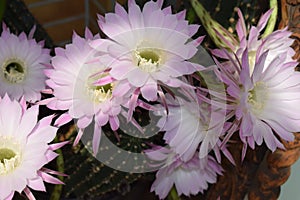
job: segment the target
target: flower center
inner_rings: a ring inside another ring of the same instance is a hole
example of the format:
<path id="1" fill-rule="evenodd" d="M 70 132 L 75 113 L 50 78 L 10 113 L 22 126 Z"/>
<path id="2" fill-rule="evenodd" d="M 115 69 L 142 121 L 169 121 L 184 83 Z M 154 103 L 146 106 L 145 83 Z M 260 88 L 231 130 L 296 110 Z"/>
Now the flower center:
<path id="1" fill-rule="evenodd" d="M 101 103 L 112 97 L 112 92 L 114 85 L 113 83 L 110 83 L 103 86 L 95 86 L 94 83 L 97 80 L 106 76 L 109 73 L 105 73 L 100 75 L 94 76 L 93 75 L 88 78 L 86 89 L 87 87 L 87 92 L 91 100 L 96 103 Z"/>
<path id="2" fill-rule="evenodd" d="M 145 49 L 137 50 L 134 52 L 134 56 L 136 63 L 137 66 L 144 71 L 149 73 L 157 71 L 162 60 L 160 55 L 161 51 L 153 48 L 147 48 Z"/>
<path id="3" fill-rule="evenodd" d="M 0 148 L 0 162 L 3 163 L 4 163 L 4 159 L 7 159 L 8 160 L 16 156 L 15 152 L 7 148 Z"/>
<path id="4" fill-rule="evenodd" d="M 257 82 L 254 86 L 254 87 L 250 92 L 249 90 L 248 97 L 248 102 L 251 106 L 252 107 L 252 111 L 257 114 L 261 113 L 268 99 L 267 87 L 266 86 L 263 82 Z"/>
<path id="5" fill-rule="evenodd" d="M 150 50 L 146 50 L 144 51 L 143 51 L 139 53 L 140 59 L 141 60 L 145 60 L 147 62 L 154 63 L 152 64 L 158 63 L 159 59 L 160 59 L 158 55 L 154 52 Z"/>
<path id="6" fill-rule="evenodd" d="M 26 71 L 25 63 L 17 59 L 9 59 L 2 65 L 2 69 L 3 75 L 7 82 L 14 84 L 17 83 L 21 83 L 25 79 Z"/>
<path id="7" fill-rule="evenodd" d="M 250 70 L 250 74 L 251 76 L 254 70 L 256 58 L 256 51 L 251 51 L 248 53 L 249 63 Z"/>
<path id="8" fill-rule="evenodd" d="M 1 140 L 0 145 L 0 175 L 5 175 L 15 170 L 19 165 L 21 161 L 20 149 L 20 144 L 13 141 L 13 138 L 7 137 L 0 137 Z"/>

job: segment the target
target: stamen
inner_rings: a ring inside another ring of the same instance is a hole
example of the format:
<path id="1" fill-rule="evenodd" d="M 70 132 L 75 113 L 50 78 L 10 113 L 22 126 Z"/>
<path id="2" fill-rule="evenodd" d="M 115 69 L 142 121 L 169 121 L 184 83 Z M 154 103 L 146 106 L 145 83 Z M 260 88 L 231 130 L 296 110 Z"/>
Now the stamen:
<path id="1" fill-rule="evenodd" d="M 144 50 L 146 51 L 141 51 L 139 54 L 139 56 L 142 58 L 140 59 L 144 59 L 154 64 L 159 62 L 160 57 L 154 52 L 150 50 Z"/>
<path id="2" fill-rule="evenodd" d="M 5 175 L 15 170 L 19 165 L 21 161 L 20 146 L 20 145 L 18 142 L 14 141 L 14 138 L 1 136 L 3 137 L 0 137 L 1 140 L 0 145 L 0 175 Z"/>
<path id="3" fill-rule="evenodd" d="M 26 68 L 25 63 L 20 60 L 16 59 L 8 59 L 2 66 L 2 72 L 4 77 L 7 81 L 8 82 L 14 84 L 23 82 L 25 78 L 26 72 Z"/>
<path id="4" fill-rule="evenodd" d="M 158 70 L 163 61 L 164 53 L 163 51 L 157 48 L 153 48 L 149 42 L 145 42 L 145 41 L 138 45 L 138 46 L 134 52 L 133 50 L 133 59 L 135 63 L 138 67 L 144 71 L 149 73 L 154 72 Z"/>
<path id="5" fill-rule="evenodd" d="M 97 103 L 101 103 L 110 98 L 111 98 L 112 94 L 112 93 L 111 89 L 105 89 L 108 88 L 112 88 L 111 84 L 108 84 L 104 86 L 98 86 L 94 88 L 90 86 L 87 90 L 88 94 L 93 102 Z"/>
<path id="6" fill-rule="evenodd" d="M 250 75 L 253 73 L 255 65 L 256 57 L 256 51 L 251 51 L 248 53 L 249 63 L 250 71 Z"/>
<path id="7" fill-rule="evenodd" d="M 100 79 L 109 74 L 107 73 L 103 73 L 96 76 L 90 76 L 86 84 L 87 93 L 91 100 L 96 103 L 101 103 L 112 97 L 112 90 L 114 86 L 113 82 L 102 86 L 95 86 L 94 84 L 97 79 Z"/>
<path id="8" fill-rule="evenodd" d="M 10 149 L 6 148 L 0 148 L 0 162 L 3 163 L 4 163 L 5 158 L 6 159 L 8 160 L 16 156 L 15 152 Z"/>
<path id="9" fill-rule="evenodd" d="M 248 97 L 248 102 L 252 107 L 252 111 L 257 114 L 261 113 L 268 99 L 268 94 L 266 85 L 262 82 L 257 82 L 254 86 L 254 87 L 250 92 L 249 90 Z"/>

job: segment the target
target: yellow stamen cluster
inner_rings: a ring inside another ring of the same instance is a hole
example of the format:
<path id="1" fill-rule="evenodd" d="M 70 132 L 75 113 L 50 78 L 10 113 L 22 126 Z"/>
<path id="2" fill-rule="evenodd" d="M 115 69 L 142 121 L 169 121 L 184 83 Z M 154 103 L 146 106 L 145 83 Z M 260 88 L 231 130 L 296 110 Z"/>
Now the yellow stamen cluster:
<path id="1" fill-rule="evenodd" d="M 254 86 L 254 87 L 250 92 L 249 90 L 248 97 L 248 102 L 252 107 L 252 111 L 257 114 L 261 113 L 261 112 L 265 106 L 268 99 L 268 93 L 267 88 L 265 84 L 266 83 L 261 82 L 257 82 Z"/>
<path id="2" fill-rule="evenodd" d="M 16 169 L 19 165 L 21 161 L 20 145 L 19 143 L 14 141 L 13 138 L 9 137 L 1 136 L 3 137 L 0 137 L 1 142 L 0 143 L 0 175 L 4 175 L 8 174 Z"/>
<path id="3" fill-rule="evenodd" d="M 103 86 L 95 86 L 94 83 L 96 80 L 104 77 L 108 74 L 106 73 L 105 73 L 98 76 L 91 76 L 88 80 L 86 84 L 86 87 L 87 93 L 91 100 L 95 103 L 101 103 L 111 98 L 112 96 L 112 90 L 114 86 L 114 84 L 113 83 L 107 84 Z"/>
<path id="4" fill-rule="evenodd" d="M 9 59 L 4 62 L 2 66 L 2 74 L 5 80 L 10 83 L 12 84 L 16 84 L 21 83 L 24 81 L 26 74 L 26 66 L 24 62 L 18 59 L 16 59 L 12 58 L 14 59 Z"/>
<path id="5" fill-rule="evenodd" d="M 142 41 L 133 52 L 133 56 L 134 64 L 138 66 L 139 68 L 148 73 L 154 72 L 158 70 L 161 64 L 163 63 L 164 53 L 162 50 L 156 47 L 153 47 L 153 45 L 151 42 L 147 41 Z"/>

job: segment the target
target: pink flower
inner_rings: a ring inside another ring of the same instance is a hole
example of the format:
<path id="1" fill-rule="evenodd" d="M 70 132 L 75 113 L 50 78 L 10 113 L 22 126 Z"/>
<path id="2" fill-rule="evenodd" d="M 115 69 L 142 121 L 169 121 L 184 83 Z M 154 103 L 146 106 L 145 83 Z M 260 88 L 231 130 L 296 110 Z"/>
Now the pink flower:
<path id="1" fill-rule="evenodd" d="M 160 169 L 158 171 L 156 175 L 156 179 L 151 187 L 151 191 L 156 193 L 160 199 L 165 199 L 174 184 L 178 194 L 179 195 L 185 194 L 183 195 L 189 196 L 190 194 L 195 195 L 207 189 L 209 183 L 215 183 L 217 180 L 217 175 L 222 174 L 222 170 L 221 166 L 217 163 L 213 157 L 209 156 L 202 159 L 199 159 L 198 155 L 195 154 L 191 159 L 185 162 L 181 159 L 179 155 L 169 149 L 161 147 L 162 148 L 157 149 L 157 147 L 155 151 L 147 151 L 146 153 L 148 157 L 152 160 L 161 162 L 164 161 L 165 165 Z"/>
<path id="2" fill-rule="evenodd" d="M 227 64 L 225 65 L 218 63 L 220 69 L 219 76 L 228 86 L 227 91 L 229 95 L 228 99 L 230 103 L 235 106 L 230 115 L 236 118 L 233 124 L 237 129 L 232 129 L 231 135 L 235 130 L 239 129 L 240 138 L 246 145 L 248 144 L 251 148 L 255 148 L 255 143 L 259 145 L 264 141 L 269 149 L 274 152 L 277 147 L 284 148 L 277 136 L 286 141 L 292 141 L 294 138 L 293 132 L 300 131 L 300 110 L 299 106 L 300 100 L 300 73 L 294 70 L 298 63 L 296 61 L 286 62 L 286 52 L 280 54 L 267 65 L 266 64 L 269 51 L 256 53 L 257 60 L 254 64 L 253 72 L 251 74 L 248 48 L 243 53 L 241 62 L 238 62 L 232 58 L 232 66 L 236 66 L 236 74 L 232 74 Z"/>
<path id="3" fill-rule="evenodd" d="M 74 144 L 77 144 L 83 133 L 84 129 L 94 122 L 93 152 L 97 154 L 99 144 L 101 136 L 101 127 L 109 122 L 112 129 L 117 130 L 119 126 L 118 114 L 120 113 L 121 109 L 122 98 L 115 98 L 111 95 L 114 89 L 115 80 L 109 76 L 109 68 L 104 64 L 109 58 L 104 55 L 99 57 L 98 52 L 91 48 L 89 44 L 92 40 L 99 38 L 97 35 L 95 38 L 87 28 L 86 33 L 86 38 L 82 38 L 75 34 L 73 37 L 72 43 L 67 45 L 65 49 L 59 48 L 55 49 L 56 54 L 51 61 L 53 69 L 47 70 L 46 73 L 50 79 L 47 82 L 48 86 L 53 89 L 54 98 L 46 100 L 48 107 L 55 110 L 68 110 L 67 114 L 63 114 L 57 121 L 57 124 L 64 124 L 73 118 L 78 119 L 77 124 L 79 132 Z"/>
<path id="4" fill-rule="evenodd" d="M 49 174 L 61 174 L 59 173 L 42 167 L 53 159 L 58 155 L 53 151 L 64 145 L 65 143 L 48 144 L 56 137 L 57 128 L 50 125 L 53 116 L 46 117 L 38 121 L 38 106 L 33 106 L 27 109 L 23 98 L 20 103 L 16 101 L 12 101 L 6 94 L 3 99 L 0 99 L 0 129 L 1 127 L 0 139 L 0 199 L 11 199 L 14 195 L 15 191 L 21 193 L 22 191 L 27 195 L 29 199 L 34 199 L 33 194 L 31 193 L 29 188 L 40 191 L 46 191 L 46 189 L 43 181 L 55 184 L 59 184 L 63 183 Z"/>
<path id="5" fill-rule="evenodd" d="M 226 142 L 235 131 L 239 129 L 240 138 L 245 144 L 243 152 L 244 157 L 247 145 L 254 149 L 255 144 L 261 145 L 264 140 L 270 151 L 275 151 L 276 147 L 284 148 L 277 136 L 282 139 L 291 142 L 294 138 L 293 132 L 300 131 L 300 118 L 299 109 L 300 98 L 299 94 L 300 88 L 300 74 L 294 70 L 298 63 L 291 58 L 295 52 L 290 46 L 294 40 L 290 38 L 291 32 L 287 31 L 287 28 L 275 31 L 264 38 L 260 38 L 260 33 L 264 28 L 272 11 L 270 10 L 261 17 L 258 23 L 257 27 L 253 26 L 247 31 L 241 11 L 238 12 L 240 18 L 237 24 L 236 29 L 239 38 L 238 47 L 226 41 L 230 47 L 232 52 L 224 50 L 214 50 L 213 54 L 217 56 L 229 60 L 218 64 L 220 71 L 216 71 L 221 80 L 227 85 L 228 101 L 231 106 L 228 118 L 235 116 L 235 120 L 231 127 L 227 136 Z"/>
<path id="6" fill-rule="evenodd" d="M 3 97 L 6 93 L 12 98 L 18 100 L 23 96 L 26 99 L 24 100 L 34 102 L 41 99 L 41 91 L 45 89 L 46 85 L 45 83 L 46 77 L 43 72 L 44 69 L 46 69 L 45 64 L 49 64 L 50 60 L 50 50 L 43 48 L 44 44 L 43 42 L 37 43 L 33 37 L 34 32 L 36 28 L 33 28 L 28 36 L 23 32 L 18 36 L 11 33 L 7 27 L 3 23 L 3 31 L 0 38 L 0 64 L 1 68 L 0 75 L 0 95 Z"/>
<path id="7" fill-rule="evenodd" d="M 189 41 L 198 29 L 199 25 L 189 25 L 185 19 L 185 11 L 173 15 L 170 7 L 162 9 L 163 0 L 158 0 L 157 2 L 151 1 L 147 2 L 141 10 L 134 0 L 128 0 L 128 13 L 118 4 L 116 4 L 115 13 L 109 13 L 104 16 L 99 16 L 99 25 L 101 29 L 109 38 L 107 46 L 107 50 L 103 48 L 103 41 L 97 40 L 91 44 L 95 48 L 99 51 L 106 51 L 115 59 L 110 65 L 111 69 L 110 74 L 115 80 L 126 81 L 121 84 L 117 85 L 116 88 L 121 87 L 124 92 L 126 92 L 133 88 L 136 89 L 132 97 L 131 110 L 135 105 L 134 97 L 141 93 L 144 98 L 149 101 L 153 101 L 157 100 L 158 86 L 162 84 L 173 87 L 180 87 L 185 84 L 179 79 L 182 75 L 191 74 L 197 70 L 196 64 L 187 61 L 197 53 L 197 46 L 202 42 L 203 36 L 196 40 Z"/>
<path id="8" fill-rule="evenodd" d="M 155 114 L 162 117 L 158 122 L 157 126 L 160 127 L 161 131 L 165 131 L 164 140 L 165 138 L 167 144 L 180 156 L 183 161 L 189 161 L 199 150 L 199 158 L 201 159 L 207 156 L 210 151 L 214 149 L 219 149 L 217 144 L 220 140 L 220 138 L 224 133 L 223 128 L 226 121 L 226 114 L 225 109 L 221 109 L 217 106 L 211 105 L 212 102 L 204 102 L 207 98 L 199 92 L 196 93 L 190 89 L 188 93 L 181 90 L 181 93 L 177 92 L 175 101 L 170 95 L 166 95 L 167 104 L 169 110 L 168 114 L 164 108 Z M 182 98 L 179 96 L 185 96 Z"/>
<path id="9" fill-rule="evenodd" d="M 265 27 L 267 23 L 272 12 L 272 10 L 267 11 L 260 19 L 257 26 L 251 26 L 248 31 L 243 16 L 240 10 L 238 10 L 239 19 L 236 26 L 236 30 L 238 37 L 239 41 L 235 41 L 232 45 L 228 40 L 227 43 L 230 46 L 232 53 L 233 51 L 240 60 L 244 51 L 248 49 L 250 73 L 254 72 L 253 71 L 255 62 L 257 62 L 259 58 L 256 56 L 258 51 L 263 52 L 268 51 L 270 52 L 267 56 L 265 63 L 266 68 L 276 57 L 285 52 L 286 52 L 286 58 L 282 61 L 286 62 L 290 62 L 294 60 L 292 58 L 295 52 L 291 47 L 294 41 L 293 39 L 289 38 L 293 32 L 288 31 L 287 28 L 281 30 L 277 30 L 272 33 L 263 39 L 260 33 Z M 227 59 L 229 58 L 227 54 L 219 50 L 214 50 L 213 52 L 216 56 Z"/>

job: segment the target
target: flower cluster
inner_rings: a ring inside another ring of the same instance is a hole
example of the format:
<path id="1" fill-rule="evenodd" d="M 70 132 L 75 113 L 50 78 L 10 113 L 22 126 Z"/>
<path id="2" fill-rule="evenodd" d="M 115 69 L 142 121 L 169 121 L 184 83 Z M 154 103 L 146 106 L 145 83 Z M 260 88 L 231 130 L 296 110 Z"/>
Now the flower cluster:
<path id="1" fill-rule="evenodd" d="M 170 7 L 162 9 L 163 1 L 149 1 L 142 9 L 132 0 L 128 4 L 128 12 L 118 4 L 116 4 L 115 13 L 109 13 L 104 16 L 99 16 L 99 27 L 106 34 L 107 38 L 94 37 L 87 28 L 84 39 L 74 34 L 72 42 L 64 48 L 56 48 L 55 55 L 51 60 L 52 69 L 46 70 L 46 74 L 49 78 L 46 82 L 51 89 L 54 97 L 42 101 L 52 110 L 67 110 L 67 112 L 57 119 L 56 124 L 61 125 L 66 123 L 73 119 L 77 120 L 76 124 L 79 129 L 75 144 L 79 141 L 87 127 L 93 123 L 94 129 L 92 143 L 94 156 L 97 155 L 101 138 L 102 127 L 108 123 L 113 131 L 119 128 L 119 116 L 127 117 L 128 122 L 139 126 L 132 117 L 134 110 L 138 106 L 151 111 L 156 110 L 154 114 L 161 117 L 157 127 L 166 132 L 164 138 L 166 143 L 170 145 L 169 151 L 177 157 L 170 165 L 178 162 L 185 168 L 192 163 L 192 169 L 199 164 L 201 168 L 196 167 L 194 172 L 203 183 L 191 191 L 177 182 L 177 189 L 187 195 L 191 193 L 195 194 L 207 188 L 207 182 L 211 183 L 216 181 L 216 175 L 220 173 L 220 168 L 214 158 L 210 156 L 209 152 L 214 149 L 218 161 L 221 159 L 219 147 L 221 143 L 220 137 L 224 134 L 224 126 L 226 109 L 220 109 L 215 106 L 211 106 L 207 93 L 202 92 L 187 81 L 185 76 L 206 68 L 190 61 L 197 54 L 199 46 L 203 38 L 202 36 L 194 40 L 190 38 L 198 31 L 199 25 L 190 25 L 185 19 L 185 11 L 173 15 Z M 160 183 L 152 189 L 163 199 L 171 186 L 161 195 Z M 166 91 L 172 91 L 178 90 L 174 100 Z M 161 106 L 151 106 L 151 102 L 161 102 Z M 177 171 L 178 164 L 175 168 L 171 167 L 168 171 L 173 174 L 172 170 Z M 170 179 L 168 183 L 172 186 L 176 179 Z M 229 152 L 223 148 L 227 157 L 231 158 Z M 188 97 L 184 99 L 179 98 L 179 94 Z M 218 167 L 210 168 L 211 162 Z M 177 177 L 180 173 L 175 172 L 172 176 Z M 201 174 L 210 174 L 207 178 Z"/>
<path id="2" fill-rule="evenodd" d="M 279 148 L 284 149 L 282 141 L 293 141 L 295 132 L 300 131 L 300 74 L 294 70 L 298 63 L 292 57 L 295 52 L 290 46 L 293 42 L 287 29 L 277 30 L 265 37 L 260 36 L 260 32 L 264 29 L 272 11 L 268 11 L 262 16 L 257 25 L 247 28 L 241 12 L 238 11 L 239 19 L 236 26 L 237 38 L 229 41 L 222 37 L 229 48 L 211 50 L 216 65 L 203 66 L 194 61 L 202 59 L 200 45 L 204 37 L 194 38 L 200 25 L 190 24 L 185 18 L 185 10 L 173 15 L 171 7 L 163 8 L 163 0 L 149 1 L 141 9 L 134 0 L 128 0 L 128 12 L 116 2 L 115 12 L 98 16 L 99 27 L 107 37 L 103 38 L 86 29 L 84 38 L 73 33 L 72 42 L 64 47 L 55 47 L 55 55 L 51 59 L 48 49 L 43 48 L 43 42 L 37 43 L 33 38 L 34 28 L 28 36 L 23 32 L 18 36 L 11 33 L 4 24 L 0 40 L 0 62 L 2 71 L 0 73 L 0 139 L 0 199 L 11 199 L 15 191 L 25 193 L 29 199 L 34 199 L 29 189 L 46 191 L 43 181 L 56 184 L 62 183 L 48 174 L 64 175 L 42 167 L 57 156 L 53 151 L 63 146 L 66 142 L 48 145 L 55 137 L 57 128 L 73 120 L 79 130 L 73 145 L 79 142 L 86 130 L 93 129 L 92 148 L 95 157 L 99 152 L 104 125 L 108 125 L 117 134 L 123 116 L 143 133 L 142 129 L 133 116 L 136 108 L 143 108 L 160 119 L 155 124 L 163 136 L 163 140 L 160 145 L 152 144 L 152 148 L 144 151 L 148 159 L 156 163 L 154 169 L 160 166 L 151 189 L 162 199 L 166 198 L 174 185 L 179 195 L 195 195 L 207 189 L 209 185 L 215 183 L 218 175 L 222 175 L 222 154 L 234 165 L 235 161 L 228 148 L 233 134 L 237 134 L 244 146 L 241 158 L 245 157 L 248 146 L 253 148 L 264 143 L 272 152 Z M 63 111 L 54 122 L 55 127 L 50 125 L 54 116 L 48 116 L 38 121 L 38 105 L 46 105 L 49 109 Z M 51 94 L 53 97 L 41 99 L 41 92 Z"/>
<path id="3" fill-rule="evenodd" d="M 263 140 L 271 151 L 275 151 L 278 148 L 285 149 L 279 138 L 288 141 L 293 141 L 294 137 L 293 132 L 299 131 L 299 123 L 300 117 L 299 110 L 297 105 L 300 101 L 299 95 L 300 87 L 299 83 L 300 73 L 296 72 L 297 61 L 291 58 L 296 52 L 290 47 L 294 40 L 288 37 L 292 34 L 286 29 L 275 31 L 264 38 L 261 38 L 259 33 L 263 30 L 272 11 L 269 11 L 263 15 L 258 23 L 257 27 L 252 26 L 248 32 L 243 18 L 241 12 L 239 11 L 240 18 L 236 28 L 240 45 L 229 52 L 223 49 L 213 51 L 213 54 L 229 61 L 221 63 L 217 62 L 219 69 L 216 73 L 221 80 L 226 84 L 228 96 L 227 97 L 232 107 L 231 111 L 229 115 L 235 119 L 232 123 L 232 128 L 227 138 L 237 130 L 244 145 L 243 157 L 245 155 L 247 147 L 255 148 L 255 144 L 261 145 Z"/>
<path id="4" fill-rule="evenodd" d="M 15 192 L 24 193 L 30 199 L 35 199 L 30 189 L 41 191 L 47 191 L 44 182 L 55 184 L 63 184 L 60 180 L 51 175 L 65 175 L 49 169 L 43 166 L 52 161 L 58 155 L 54 151 L 64 146 L 67 142 L 49 144 L 55 137 L 58 128 L 50 125 L 54 116 L 46 116 L 38 121 L 39 106 L 32 104 L 41 99 L 41 92 L 46 89 L 46 76 L 43 71 L 47 69 L 50 63 L 50 50 L 43 47 L 43 41 L 37 43 L 33 37 L 36 28 L 32 29 L 28 36 L 23 32 L 18 36 L 11 33 L 4 23 L 3 26 L 3 31 L 0 37 L 0 63 L 1 67 L 0 78 L 0 124 L 1 128 L 0 137 L 0 199 L 13 199 Z"/>

